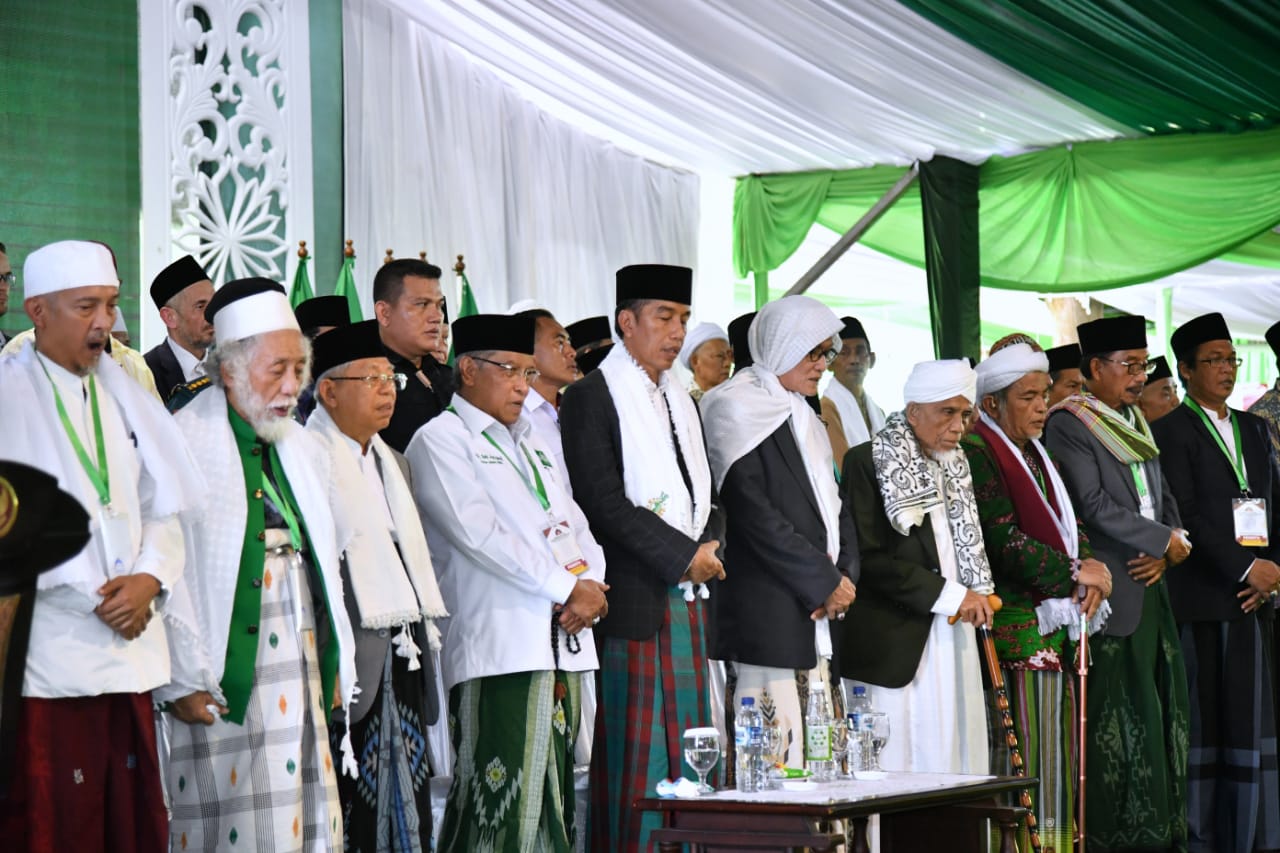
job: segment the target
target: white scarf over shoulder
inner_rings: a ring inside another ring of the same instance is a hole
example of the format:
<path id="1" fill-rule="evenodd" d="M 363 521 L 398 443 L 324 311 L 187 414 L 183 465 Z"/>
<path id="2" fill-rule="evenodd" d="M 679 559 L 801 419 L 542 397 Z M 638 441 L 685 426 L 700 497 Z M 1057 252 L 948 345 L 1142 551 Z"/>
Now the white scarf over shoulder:
<path id="1" fill-rule="evenodd" d="M 0 359 L 0 389 L 4 395 L 0 408 L 0 440 L 6 445 L 1 456 L 36 466 L 57 478 L 60 487 L 76 497 L 92 518 L 96 519 L 99 503 L 96 494 L 86 493 L 76 467 L 79 463 L 57 420 L 49 415 L 56 411 L 51 382 L 45 377 L 33 344 L 25 344 L 17 351 Z M 138 454 L 155 487 L 149 513 L 156 518 L 176 515 L 199 505 L 206 490 L 199 468 L 181 432 L 160 403 L 128 375 L 104 352 L 95 369 L 96 380 L 111 397 L 124 424 L 136 442 Z M 95 605 L 102 599 L 96 592 L 105 579 L 94 548 L 86 548 L 78 555 L 38 577 L 38 590 L 71 585 Z"/>
<path id="2" fill-rule="evenodd" d="M 863 417 L 862 410 L 852 392 L 838 381 L 831 381 L 826 388 L 825 395 L 834 405 L 840 416 L 846 442 L 850 448 L 866 442 L 883 427 L 886 421 L 885 413 L 864 390 L 864 396 L 867 418 L 870 422 L 870 431 Z"/>
<path id="3" fill-rule="evenodd" d="M 613 347 L 600 366 L 619 418 L 622 447 L 625 492 L 633 504 L 654 511 L 668 524 L 695 540 L 700 537 L 710 516 L 711 504 L 711 476 L 699 416 L 693 399 L 666 371 L 659 376 L 657 391 L 663 398 L 671 420 L 665 423 L 651 396 L 653 386 L 644 370 L 623 345 Z M 673 427 L 692 485 L 692 497 L 682 477 L 671 438 Z"/>
<path id="4" fill-rule="evenodd" d="M 371 439 L 369 451 L 376 454 L 388 505 L 399 542 L 399 554 L 376 504 L 384 499 L 375 492 L 363 475 L 350 445 L 328 411 L 320 404 L 308 420 L 306 431 L 316 436 L 326 447 L 332 464 L 329 492 L 337 533 L 337 550 L 347 555 L 349 576 L 363 629 L 377 629 L 403 626 L 425 619 L 431 649 L 440 649 L 440 632 L 431 620 L 448 615 L 436 581 L 427 543 L 412 495 L 393 454 L 377 434 Z M 417 650 L 406 631 L 396 638 L 397 653 L 410 659 L 410 669 L 418 669 Z"/>

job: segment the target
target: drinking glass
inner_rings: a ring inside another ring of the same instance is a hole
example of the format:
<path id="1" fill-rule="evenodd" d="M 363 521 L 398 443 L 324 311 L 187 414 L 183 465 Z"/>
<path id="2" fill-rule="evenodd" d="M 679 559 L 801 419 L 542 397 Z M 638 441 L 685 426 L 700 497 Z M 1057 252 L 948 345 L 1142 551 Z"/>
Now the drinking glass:
<path id="1" fill-rule="evenodd" d="M 845 720 L 833 719 L 831 723 L 832 755 L 837 764 L 835 771 L 835 778 L 842 779 L 851 778 L 850 773 L 852 769 L 849 765 L 847 752 L 850 739 L 850 730 Z"/>
<path id="2" fill-rule="evenodd" d="M 704 795 L 714 793 L 714 789 L 706 783 L 706 775 L 716 764 L 720 757 L 720 739 L 718 731 L 712 726 L 686 729 L 683 734 L 683 747 L 685 760 L 699 775 L 698 793 Z"/>
<path id="3" fill-rule="evenodd" d="M 890 723 L 888 714 L 881 712 L 871 712 L 864 715 L 865 725 L 871 733 L 872 747 L 872 752 L 869 769 L 875 772 L 883 772 L 880 763 L 880 755 L 881 751 L 887 743 L 890 735 Z"/>

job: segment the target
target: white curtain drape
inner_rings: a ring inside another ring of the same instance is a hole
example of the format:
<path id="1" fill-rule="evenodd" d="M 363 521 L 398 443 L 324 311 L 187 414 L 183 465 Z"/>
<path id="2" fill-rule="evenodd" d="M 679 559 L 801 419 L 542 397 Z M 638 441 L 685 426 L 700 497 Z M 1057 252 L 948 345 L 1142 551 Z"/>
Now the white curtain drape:
<path id="1" fill-rule="evenodd" d="M 540 111 L 485 66 L 393 6 L 379 0 L 345 0 L 344 6 L 344 222 L 357 251 L 356 277 L 366 317 L 370 317 L 372 278 L 388 247 L 399 257 L 416 257 L 424 249 L 430 261 L 445 268 L 444 287 L 456 312 L 454 276 L 448 270 L 461 252 L 481 312 L 504 311 L 515 299 L 534 298 L 566 323 L 611 309 L 614 270 L 629 263 L 656 262 L 696 266 L 699 187 L 696 175 L 655 164 L 614 147 Z"/>

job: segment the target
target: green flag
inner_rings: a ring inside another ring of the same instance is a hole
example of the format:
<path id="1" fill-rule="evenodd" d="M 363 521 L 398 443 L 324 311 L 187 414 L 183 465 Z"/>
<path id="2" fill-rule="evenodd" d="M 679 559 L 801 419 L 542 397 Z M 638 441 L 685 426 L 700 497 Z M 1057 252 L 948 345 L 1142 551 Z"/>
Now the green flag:
<path id="1" fill-rule="evenodd" d="M 345 257 L 334 290 L 334 295 L 346 297 L 352 323 L 360 322 L 364 319 L 353 275 L 355 256 L 352 252 Z"/>
<path id="2" fill-rule="evenodd" d="M 457 270 L 462 283 L 460 302 L 456 316 L 452 318 L 450 322 L 457 319 L 478 314 L 479 312 L 472 290 L 466 275 L 462 270 Z M 453 347 L 451 342 L 448 359 L 448 363 L 452 365 L 454 361 Z"/>
<path id="3" fill-rule="evenodd" d="M 307 268 L 307 264 L 310 258 L 308 254 L 300 253 L 299 260 L 289 297 L 289 301 L 292 308 L 296 309 L 301 302 L 313 298 L 313 292 Z"/>

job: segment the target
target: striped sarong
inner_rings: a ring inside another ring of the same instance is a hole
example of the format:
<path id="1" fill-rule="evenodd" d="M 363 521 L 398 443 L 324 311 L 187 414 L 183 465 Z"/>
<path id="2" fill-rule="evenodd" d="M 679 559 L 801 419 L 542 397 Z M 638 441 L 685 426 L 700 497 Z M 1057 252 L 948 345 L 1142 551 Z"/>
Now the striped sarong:
<path id="1" fill-rule="evenodd" d="M 1189 850 L 1194 853 L 1280 849 L 1280 779 L 1277 772 L 1276 722 L 1272 689 L 1274 674 L 1264 648 L 1259 616 L 1250 615 L 1228 622 L 1196 622 L 1180 625 L 1180 637 L 1186 664 L 1191 703 L 1190 754 L 1188 773 Z"/>
<path id="2" fill-rule="evenodd" d="M 309 584 L 301 557 L 268 555 L 265 561 L 254 681 L 242 726 L 219 719 L 211 726 L 172 721 L 171 750 L 165 778 L 172 803 L 170 834 L 173 851 L 241 849 L 259 851 L 332 851 L 342 845 L 341 809 L 334 766 L 329 747 Z M 283 531 L 268 530 L 268 548 L 289 541 Z"/>
<path id="3" fill-rule="evenodd" d="M 661 826 L 662 816 L 654 812 L 639 813 L 632 804 L 638 797 L 653 796 L 657 781 L 682 775 L 695 780 L 697 775 L 683 763 L 682 733 L 686 728 L 711 726 L 704 627 L 705 610 L 701 598 L 687 603 L 680 588 L 671 588 L 662 626 L 652 639 L 639 641 L 605 637 L 602 644 L 597 688 L 598 708 L 590 778 L 591 797 L 590 848 L 598 853 L 638 853 L 649 850 L 649 833 Z M 714 786 L 719 767 L 707 777 Z"/>
<path id="4" fill-rule="evenodd" d="M 1077 763 L 1075 728 L 1076 722 L 1074 673 L 1003 668 L 1012 716 L 1027 774 L 1040 780 L 1032 795 L 1042 849 L 1066 852 L 1073 849 Z M 1014 776 L 1010 752 L 1000 723 L 1001 715 L 993 700 L 988 715 L 988 740 L 991 750 L 991 773 Z M 1018 850 L 1031 850 L 1029 834 L 1023 825 L 1018 834 Z M 1018 795 L 1010 795 L 1005 799 L 1008 805 L 1018 805 Z M 993 837 L 991 851 L 998 849 L 998 841 Z"/>
<path id="5" fill-rule="evenodd" d="M 578 729 L 580 700 L 580 673 L 537 671 L 478 678 L 457 684 L 450 690 L 449 713 L 456 758 L 437 849 L 443 853 L 468 853 L 479 850 L 512 853 L 572 853 L 576 834 L 574 808 L 573 751 Z M 562 700 L 555 697 L 557 683 L 565 687 Z"/>

